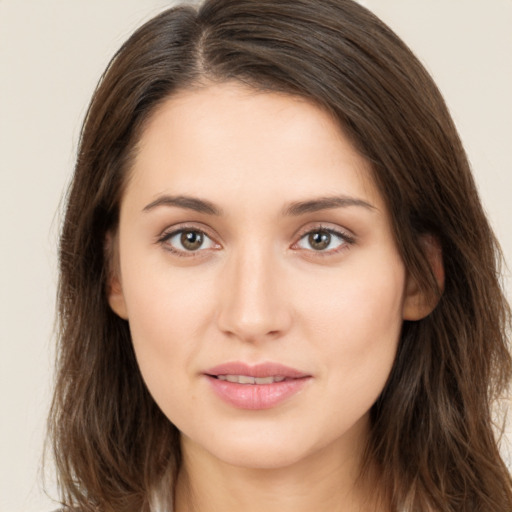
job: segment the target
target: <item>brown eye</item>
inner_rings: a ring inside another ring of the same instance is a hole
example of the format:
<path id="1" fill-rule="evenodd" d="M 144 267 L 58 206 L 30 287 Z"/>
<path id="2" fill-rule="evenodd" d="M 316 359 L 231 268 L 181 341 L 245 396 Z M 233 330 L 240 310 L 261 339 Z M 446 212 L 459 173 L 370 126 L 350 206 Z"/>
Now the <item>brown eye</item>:
<path id="1" fill-rule="evenodd" d="M 207 234 L 200 230 L 192 229 L 181 229 L 165 235 L 160 240 L 160 242 L 173 252 L 180 255 L 185 255 L 188 253 L 196 253 L 204 250 L 217 248 L 218 246 Z"/>
<path id="2" fill-rule="evenodd" d="M 204 238 L 203 234 L 197 231 L 183 231 L 180 237 L 180 241 L 183 248 L 189 251 L 195 251 L 201 248 L 202 244 L 203 244 Z"/>
<path id="3" fill-rule="evenodd" d="M 344 233 L 329 229 L 324 228 L 322 229 L 315 229 L 304 234 L 297 243 L 296 246 L 301 249 L 316 252 L 322 252 L 328 254 L 334 253 L 345 246 L 353 243 L 353 239 Z"/>
<path id="4" fill-rule="evenodd" d="M 325 250 L 330 245 L 331 239 L 331 234 L 325 231 L 316 231 L 318 232 L 313 232 L 308 235 L 308 242 L 311 248 L 318 251 Z"/>

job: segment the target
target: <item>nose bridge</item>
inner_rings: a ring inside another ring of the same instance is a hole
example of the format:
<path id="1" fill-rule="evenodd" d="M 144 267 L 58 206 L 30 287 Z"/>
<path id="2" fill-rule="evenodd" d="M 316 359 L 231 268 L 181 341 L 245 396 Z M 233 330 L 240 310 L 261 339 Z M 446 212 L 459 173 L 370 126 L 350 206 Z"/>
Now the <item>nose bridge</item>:
<path id="1" fill-rule="evenodd" d="M 286 300 L 285 293 L 284 278 L 280 272 L 277 257 L 270 244 L 255 243 L 250 241 L 246 243 L 233 252 L 225 265 L 222 283 L 223 288 L 219 316 L 219 326 L 221 330 L 246 341 L 256 341 L 270 336 L 277 337 L 288 329 L 291 317 Z"/>

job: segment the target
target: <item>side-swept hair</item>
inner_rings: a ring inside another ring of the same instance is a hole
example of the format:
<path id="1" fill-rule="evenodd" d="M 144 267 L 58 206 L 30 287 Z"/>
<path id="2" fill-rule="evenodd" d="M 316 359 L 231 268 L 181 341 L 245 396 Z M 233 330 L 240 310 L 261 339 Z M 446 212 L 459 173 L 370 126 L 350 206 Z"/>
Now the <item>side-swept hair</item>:
<path id="1" fill-rule="evenodd" d="M 180 465 L 179 434 L 155 404 L 144 385 L 134 355 L 127 323 L 111 312 L 105 294 L 110 262 L 105 235 L 116 231 L 120 199 L 145 121 L 174 92 L 212 82 L 238 81 L 263 91 L 276 91 L 304 97 L 329 111 L 371 166 L 374 179 L 388 206 L 397 245 L 406 267 L 425 292 L 440 299 L 437 308 L 422 321 L 404 323 L 396 360 L 384 391 L 371 410 L 371 433 L 365 458 L 382 469 L 381 482 L 395 510 L 469 512 L 510 512 L 512 508 L 512 481 L 498 451 L 491 416 L 492 402 L 506 391 L 512 371 L 506 336 L 511 314 L 499 284 L 500 251 L 481 206 L 463 147 L 440 93 L 426 71 L 400 39 L 370 12 L 351 0 L 206 0 L 200 7 L 183 6 L 167 10 L 138 29 L 112 59 L 95 92 L 84 123 L 73 181 L 69 191 L 60 245 L 59 328 L 57 380 L 49 424 L 64 504 L 85 511 L 150 511 L 150 496 L 165 475 L 173 477 Z M 442 296 L 423 250 L 425 233 L 435 238 L 442 249 L 446 280 Z"/>

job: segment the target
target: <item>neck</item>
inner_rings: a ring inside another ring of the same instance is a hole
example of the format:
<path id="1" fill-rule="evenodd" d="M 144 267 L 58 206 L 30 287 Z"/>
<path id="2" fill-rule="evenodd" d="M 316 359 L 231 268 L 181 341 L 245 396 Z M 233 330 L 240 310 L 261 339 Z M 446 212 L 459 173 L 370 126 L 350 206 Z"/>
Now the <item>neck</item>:
<path id="1" fill-rule="evenodd" d="M 360 478 L 361 456 L 364 446 L 359 442 L 329 445 L 298 461 L 285 467 L 269 468 L 250 468 L 229 464 L 218 459 L 187 438 L 182 438 L 183 463 L 177 479 L 175 497 L 175 512 L 261 512 L 309 512 L 313 510 L 328 510 L 332 512 L 380 512 L 388 509 L 378 503 L 376 496 L 376 470 L 369 470 L 364 478 Z"/>

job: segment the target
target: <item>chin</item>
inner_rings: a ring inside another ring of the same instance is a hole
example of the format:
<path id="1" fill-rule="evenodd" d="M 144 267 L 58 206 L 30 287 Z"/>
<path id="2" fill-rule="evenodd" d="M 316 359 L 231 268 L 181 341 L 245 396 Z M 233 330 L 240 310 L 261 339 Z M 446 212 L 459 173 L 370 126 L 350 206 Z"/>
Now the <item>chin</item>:
<path id="1" fill-rule="evenodd" d="M 285 468 L 294 465 L 307 458 L 309 454 L 299 443 L 292 446 L 281 443 L 277 444 L 271 442 L 264 445 L 253 443 L 230 443 L 230 446 L 219 447 L 209 452 L 223 462 L 232 466 L 241 467 L 249 469 L 276 469 Z"/>
<path id="2" fill-rule="evenodd" d="M 359 444 L 353 436 L 349 434 L 348 446 L 343 440 L 344 436 L 328 430 L 316 429 L 314 425 L 300 425 L 296 422 L 292 425 L 283 425 L 279 429 L 279 422 L 273 421 L 270 425 L 260 424 L 256 427 L 245 424 L 223 426 L 226 428 L 211 429 L 207 438 L 201 435 L 191 439 L 185 436 L 188 449 L 194 447 L 203 453 L 232 466 L 253 469 L 278 469 L 313 461 L 316 456 L 330 454 L 338 451 L 340 457 L 344 458 Z"/>

